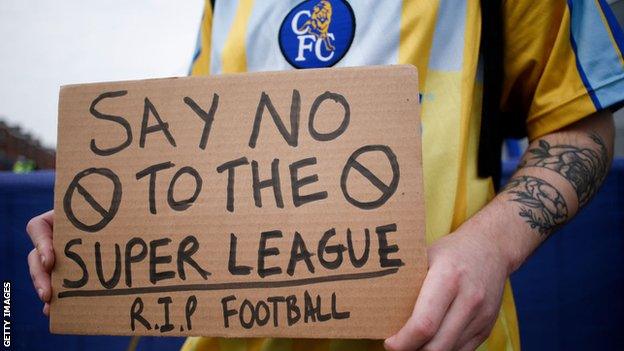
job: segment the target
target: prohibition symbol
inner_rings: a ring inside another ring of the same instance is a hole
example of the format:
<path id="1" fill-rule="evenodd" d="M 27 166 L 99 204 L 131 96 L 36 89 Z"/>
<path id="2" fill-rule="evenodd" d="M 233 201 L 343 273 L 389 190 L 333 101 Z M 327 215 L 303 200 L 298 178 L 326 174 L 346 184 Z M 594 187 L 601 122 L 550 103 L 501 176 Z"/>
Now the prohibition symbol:
<path id="1" fill-rule="evenodd" d="M 377 208 L 383 205 L 394 193 L 398 186 L 400 175 L 399 167 L 396 156 L 392 150 L 388 146 L 382 145 L 367 145 L 356 150 L 347 161 L 343 169 L 340 183 L 343 194 L 348 202 L 357 207 L 368 210 Z M 365 202 L 357 200 L 349 194 L 346 184 L 350 173 L 353 168 L 360 173 L 375 187 L 381 192 L 381 196 L 377 200 Z M 390 184 L 386 184 L 367 168 L 357 160 L 363 153 L 379 151 L 386 156 L 390 164 L 392 175 L 392 179 Z"/>
<path id="2" fill-rule="evenodd" d="M 66 216 L 75 227 L 84 231 L 91 232 L 97 232 L 106 226 L 114 217 L 119 209 L 122 193 L 122 188 L 121 183 L 117 175 L 109 169 L 105 168 L 89 168 L 78 173 L 70 183 L 63 199 L 63 206 Z M 107 178 L 113 183 L 113 190 L 111 202 L 107 210 L 79 183 L 82 179 L 96 173 Z M 95 224 L 89 225 L 79 220 L 75 215 L 72 208 L 72 201 L 75 190 L 79 193 L 91 207 L 94 210 L 99 213 L 102 219 Z"/>

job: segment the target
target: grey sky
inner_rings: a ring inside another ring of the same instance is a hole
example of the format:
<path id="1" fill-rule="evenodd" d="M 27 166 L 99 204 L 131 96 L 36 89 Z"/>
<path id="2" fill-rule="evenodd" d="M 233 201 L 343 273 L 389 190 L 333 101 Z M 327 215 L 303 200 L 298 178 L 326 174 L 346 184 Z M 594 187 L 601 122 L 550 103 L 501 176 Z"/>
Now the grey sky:
<path id="1" fill-rule="evenodd" d="M 203 7 L 203 0 L 168 1 L 164 0 L 109 0 L 105 1 L 85 0 L 0 0 L 0 119 L 16 124 L 39 139 L 48 147 L 56 146 L 56 129 L 58 94 L 59 86 L 66 84 L 177 76 L 186 76 L 194 50 Z M 616 120 L 619 138 L 616 142 L 617 154 L 624 155 L 624 111 L 620 111 Z M 620 18 L 624 18 L 624 0 L 610 0 Z"/>
<path id="2" fill-rule="evenodd" d="M 59 87 L 65 84 L 175 76 L 186 76 L 194 50 L 203 8 L 203 0 L 166 1 L 162 0 L 109 0 L 105 1 L 69 0 L 50 1 L 38 0 L 1 0 L 0 5 L 0 118 L 14 125 L 20 125 L 27 132 L 40 139 L 46 146 L 54 147 L 56 143 L 56 124 Z"/>

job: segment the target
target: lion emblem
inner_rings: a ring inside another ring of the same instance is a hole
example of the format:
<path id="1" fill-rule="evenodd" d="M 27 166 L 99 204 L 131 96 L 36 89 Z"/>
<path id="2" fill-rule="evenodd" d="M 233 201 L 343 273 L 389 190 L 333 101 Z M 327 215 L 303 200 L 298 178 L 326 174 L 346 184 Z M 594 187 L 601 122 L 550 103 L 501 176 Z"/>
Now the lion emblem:
<path id="1" fill-rule="evenodd" d="M 327 51 L 334 51 L 335 48 L 330 41 L 330 37 L 328 36 L 328 32 L 332 17 L 332 4 L 327 0 L 321 0 L 314 6 L 312 15 L 299 29 L 300 31 L 304 31 L 315 36 L 318 40 L 322 40 Z"/>

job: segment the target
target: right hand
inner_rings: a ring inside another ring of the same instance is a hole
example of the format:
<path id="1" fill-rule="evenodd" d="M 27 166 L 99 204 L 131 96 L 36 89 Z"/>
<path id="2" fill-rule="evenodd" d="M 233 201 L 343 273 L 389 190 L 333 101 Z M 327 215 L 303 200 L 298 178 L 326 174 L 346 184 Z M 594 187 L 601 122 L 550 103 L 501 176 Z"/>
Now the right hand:
<path id="1" fill-rule="evenodd" d="M 33 284 L 39 298 L 44 302 L 43 313 L 49 317 L 49 303 L 52 296 L 51 279 L 51 272 L 54 266 L 55 258 L 52 242 L 53 228 L 53 219 L 54 211 L 51 210 L 33 218 L 27 224 L 26 229 L 33 243 L 34 248 L 28 255 L 28 261 L 29 269 Z"/>

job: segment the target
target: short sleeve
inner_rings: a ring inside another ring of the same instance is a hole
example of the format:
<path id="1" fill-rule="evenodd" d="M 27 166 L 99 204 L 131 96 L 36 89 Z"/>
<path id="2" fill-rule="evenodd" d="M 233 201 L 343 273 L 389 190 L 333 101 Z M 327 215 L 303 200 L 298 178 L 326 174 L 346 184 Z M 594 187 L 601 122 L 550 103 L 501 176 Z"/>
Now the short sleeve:
<path id="1" fill-rule="evenodd" d="M 526 125 L 529 138 L 533 139 L 564 127 L 597 111 L 620 104 L 624 98 L 624 63 L 622 53 L 624 39 L 622 31 L 608 5 L 604 0 L 550 0 L 546 1 L 508 0 L 503 4 L 504 72 L 501 107 L 504 113 L 521 114 L 526 118 Z"/>
<path id="2" fill-rule="evenodd" d="M 212 25 L 212 19 L 213 15 L 212 2 L 209 0 L 205 0 L 205 5 L 200 27 L 197 38 L 196 48 L 194 54 L 189 74 L 193 76 L 202 75 L 208 75 L 210 72 L 211 45 Z"/>

